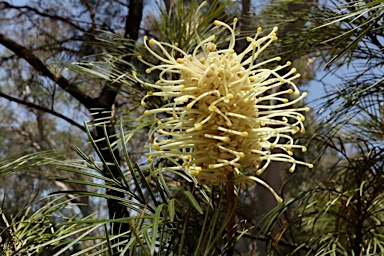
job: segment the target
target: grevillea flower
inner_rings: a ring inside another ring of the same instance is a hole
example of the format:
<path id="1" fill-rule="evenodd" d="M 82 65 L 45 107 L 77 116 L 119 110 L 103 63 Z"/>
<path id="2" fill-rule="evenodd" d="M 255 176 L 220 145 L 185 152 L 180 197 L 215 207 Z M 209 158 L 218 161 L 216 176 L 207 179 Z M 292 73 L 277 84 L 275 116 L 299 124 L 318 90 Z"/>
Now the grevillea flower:
<path id="1" fill-rule="evenodd" d="M 157 69 L 160 73 L 156 84 L 141 81 L 134 72 L 135 79 L 151 89 L 141 101 L 141 106 L 146 107 L 145 101 L 151 97 L 162 97 L 165 103 L 162 107 L 146 110 L 137 122 L 146 116 L 154 116 L 156 124 L 149 134 L 147 155 L 149 163 L 162 159 L 170 159 L 175 165 L 171 167 L 158 168 L 156 172 L 169 170 L 184 171 L 197 178 L 198 183 L 210 182 L 213 184 L 224 183 L 233 178 L 243 186 L 257 181 L 271 189 L 268 185 L 256 177 L 244 175 L 244 167 L 250 167 L 259 175 L 264 172 L 272 160 L 291 163 L 290 172 L 294 171 L 297 164 L 304 165 L 313 168 L 311 164 L 295 160 L 292 150 L 297 149 L 305 152 L 306 148 L 301 145 L 296 145 L 291 135 L 298 132 L 305 133 L 303 112 L 310 111 L 307 107 L 296 108 L 295 105 L 305 97 L 308 93 L 301 93 L 292 81 L 300 76 L 294 67 L 283 76 L 279 73 L 291 65 L 290 61 L 273 69 L 263 68 L 264 64 L 281 61 L 280 56 L 261 62 L 257 60 L 258 55 L 276 39 L 276 26 L 268 35 L 259 38 L 261 27 L 253 38 L 248 37 L 249 46 L 238 55 L 235 51 L 235 28 L 237 20 L 235 17 L 233 27 L 216 20 L 213 25 L 223 26 L 229 30 L 231 37 L 228 49 L 217 49 L 214 35 L 200 42 L 190 55 L 174 44 L 169 44 L 144 37 L 144 44 L 149 53 L 159 60 L 160 64 L 154 65 L 144 60 L 142 56 L 138 56 L 139 60 L 149 66 L 147 73 Z M 273 148 L 280 149 L 277 154 L 272 152 Z M 289 100 L 291 94 L 295 96 L 294 100 Z"/>

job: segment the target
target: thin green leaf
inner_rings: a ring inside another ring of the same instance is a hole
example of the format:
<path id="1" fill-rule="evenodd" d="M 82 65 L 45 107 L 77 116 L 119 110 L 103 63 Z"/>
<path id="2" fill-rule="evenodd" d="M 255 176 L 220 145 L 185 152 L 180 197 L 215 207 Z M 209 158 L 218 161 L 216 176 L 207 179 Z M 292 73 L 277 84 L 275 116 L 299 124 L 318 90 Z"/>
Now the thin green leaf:
<path id="1" fill-rule="evenodd" d="M 174 221 L 175 213 L 175 199 L 173 198 L 169 200 L 168 205 L 168 212 L 170 221 L 172 222 Z"/>
<path id="2" fill-rule="evenodd" d="M 195 209 L 198 213 L 203 214 L 203 210 L 201 208 L 199 204 L 190 191 L 184 191 L 184 194 L 191 204 Z"/>
<path id="3" fill-rule="evenodd" d="M 150 246 L 150 251 L 151 255 L 154 255 L 156 245 L 156 241 L 158 232 L 159 225 L 162 212 L 162 207 L 163 209 L 164 204 L 161 204 L 156 207 L 156 211 L 152 222 L 153 223 L 152 228 L 152 236 Z"/>

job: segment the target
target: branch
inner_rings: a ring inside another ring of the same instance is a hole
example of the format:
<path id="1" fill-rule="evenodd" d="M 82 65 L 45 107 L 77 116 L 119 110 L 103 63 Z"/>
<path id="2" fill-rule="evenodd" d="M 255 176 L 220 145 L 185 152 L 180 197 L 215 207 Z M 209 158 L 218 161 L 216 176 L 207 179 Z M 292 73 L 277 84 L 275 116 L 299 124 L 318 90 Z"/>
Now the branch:
<path id="1" fill-rule="evenodd" d="M 0 97 L 2 97 L 10 101 L 30 107 L 35 109 L 40 110 L 58 117 L 64 120 L 85 132 L 87 132 L 86 131 L 85 127 L 81 125 L 69 118 L 55 111 L 38 105 L 24 101 L 25 100 L 18 99 L 8 95 L 1 92 L 0 93 Z"/>
<path id="2" fill-rule="evenodd" d="M 45 12 L 45 13 L 40 12 L 38 9 L 28 6 L 15 6 L 8 3 L 4 1 L 1 1 L 0 4 L 4 6 L 5 7 L 1 7 L 0 10 L 11 9 L 15 9 L 21 11 L 24 9 L 31 11 L 40 16 L 52 19 L 61 21 L 70 25 L 79 30 L 83 32 L 86 32 L 86 30 L 70 21 L 70 18 L 63 17 L 56 15 L 52 15 Z"/>
<path id="3" fill-rule="evenodd" d="M 134 1 L 130 1 L 129 8 L 129 12 L 126 20 L 124 38 L 129 38 L 133 40 L 137 40 L 138 38 L 141 20 L 142 20 L 143 4 L 143 0 L 138 0 Z"/>
<path id="4" fill-rule="evenodd" d="M 137 40 L 138 38 L 141 20 L 142 20 L 143 8 L 143 0 L 136 0 L 134 1 L 130 1 L 128 14 L 126 20 L 124 38 L 128 38 L 133 40 Z M 114 102 L 120 88 L 119 86 L 115 87 L 109 86 L 111 85 L 106 85 L 102 90 L 98 98 L 96 99 L 100 107 L 111 107 Z M 124 58 L 124 61 L 130 62 L 131 56 L 127 56 L 129 57 Z M 133 46 L 128 50 L 133 51 Z"/>
<path id="5" fill-rule="evenodd" d="M 62 76 L 57 76 L 51 72 L 43 62 L 35 55 L 31 51 L 10 38 L 4 34 L 0 33 L 0 43 L 7 48 L 12 51 L 19 57 L 25 60 L 33 67 L 42 75 L 48 78 L 60 86 L 64 90 L 67 92 L 81 103 L 88 109 L 94 108 L 94 99 L 93 99 L 87 95 L 79 88 L 64 77 Z"/>

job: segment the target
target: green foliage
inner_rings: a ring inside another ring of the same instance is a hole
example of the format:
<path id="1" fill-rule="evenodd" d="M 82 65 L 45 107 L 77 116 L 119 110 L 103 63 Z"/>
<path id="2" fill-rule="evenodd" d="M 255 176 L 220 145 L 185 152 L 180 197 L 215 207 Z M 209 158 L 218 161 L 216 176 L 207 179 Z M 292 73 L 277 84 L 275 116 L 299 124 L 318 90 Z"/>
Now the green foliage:
<path id="1" fill-rule="evenodd" d="M 349 157 L 342 147 L 336 149 L 344 157 L 329 173 L 329 180 L 314 184 L 308 189 L 274 209 L 266 218 L 266 225 L 262 230 L 266 235 L 273 235 L 268 239 L 271 249 L 280 239 L 290 244 L 296 244 L 298 249 L 291 251 L 289 255 L 362 255 L 378 255 L 384 252 L 383 227 L 382 222 L 384 210 L 383 205 L 384 195 L 383 164 L 382 159 L 383 149 L 369 145 L 359 146 L 359 152 L 353 157 Z M 274 236 L 272 232 L 278 222 L 279 230 Z"/>
<path id="2" fill-rule="evenodd" d="M 75 216 L 70 219 L 65 219 L 64 212 L 66 207 L 72 207 L 77 206 L 73 199 L 67 199 L 63 196 L 58 197 L 48 197 L 43 199 L 39 202 L 32 200 L 26 203 L 25 207 L 19 210 L 19 212 L 14 216 L 9 215 L 4 208 L 0 208 L 1 225 L 0 230 L 0 253 L 3 255 L 47 255 L 60 254 L 68 249 L 66 245 L 70 239 L 77 236 L 76 240 L 80 242 L 80 237 L 94 230 L 85 225 L 73 225 L 72 222 L 76 217 Z M 83 219 L 83 221 L 91 217 L 89 216 Z M 38 207 L 34 206 L 38 203 Z M 59 216 L 64 218 L 60 219 Z"/>
<path id="3" fill-rule="evenodd" d="M 102 159 L 96 162 L 92 156 L 86 156 L 81 150 L 77 150 L 82 160 L 67 160 L 41 155 L 37 157 L 36 155 L 26 156 L 2 167 L 2 174 L 7 175 L 16 169 L 6 170 L 26 162 L 24 159 L 45 159 L 45 161 L 37 161 L 39 165 L 45 164 L 56 165 L 59 169 L 61 174 L 50 178 L 56 181 L 72 184 L 81 184 L 89 188 L 96 188 L 85 191 L 61 191 L 53 194 L 63 194 L 70 197 L 74 195 L 105 199 L 113 197 L 104 193 L 104 189 L 123 192 L 126 198 L 113 198 L 129 210 L 130 216 L 122 219 L 106 219 L 100 218 L 95 215 L 79 219 L 75 217 L 53 224 L 49 220 L 67 207 L 76 197 L 70 200 L 63 200 L 63 195 L 45 204 L 30 215 L 27 211 L 20 213 L 21 217 L 13 218 L 9 221 L 2 212 L 5 225 L 4 234 L 12 234 L 12 239 L 7 239 L 2 249 L 8 254 L 29 252 L 37 255 L 51 251 L 52 255 L 61 255 L 75 247 L 77 251 L 70 255 L 107 255 L 112 250 L 117 250 L 120 255 L 154 255 L 155 251 L 159 255 L 210 255 L 217 250 L 226 250 L 226 245 L 223 241 L 224 228 L 228 221 L 228 216 L 224 217 L 220 216 L 224 209 L 221 203 L 223 190 L 219 190 L 219 195 L 210 190 L 211 200 L 205 202 L 205 195 L 206 188 L 201 187 L 197 190 L 190 191 L 179 188 L 185 197 L 177 198 L 170 196 L 176 191 L 171 191 L 162 174 L 152 175 L 150 171 L 143 170 L 137 165 L 133 165 L 128 158 L 128 151 L 125 144 L 121 144 L 120 150 L 124 151 L 125 160 L 127 164 L 127 170 L 119 168 L 122 179 L 103 173 L 108 170 L 109 164 Z M 131 231 L 117 234 L 112 234 L 105 228 L 107 224 L 118 225 L 128 223 Z M 65 178 L 71 173 L 75 173 L 87 178 L 77 180 Z M 99 151 L 94 140 L 90 135 L 91 144 Z M 201 216 L 205 215 L 204 222 L 195 216 Z M 192 188 L 197 185 L 192 183 Z"/>
<path id="4" fill-rule="evenodd" d="M 173 44 L 177 42 L 180 48 L 187 52 L 191 52 L 198 43 L 212 35 L 211 33 L 213 20 L 225 18 L 225 9 L 231 7 L 231 1 L 226 0 L 222 1 L 215 0 L 210 2 L 204 7 L 198 10 L 200 4 L 199 1 L 188 1 L 182 0 L 180 1 L 176 1 L 169 7 L 170 9 L 159 8 L 160 14 L 159 18 L 152 17 L 151 22 L 156 36 L 165 42 Z M 223 28 L 214 29 L 218 39 L 218 44 L 225 42 L 226 40 L 225 36 L 220 36 L 224 30 Z M 227 19 L 222 21 L 227 22 Z"/>

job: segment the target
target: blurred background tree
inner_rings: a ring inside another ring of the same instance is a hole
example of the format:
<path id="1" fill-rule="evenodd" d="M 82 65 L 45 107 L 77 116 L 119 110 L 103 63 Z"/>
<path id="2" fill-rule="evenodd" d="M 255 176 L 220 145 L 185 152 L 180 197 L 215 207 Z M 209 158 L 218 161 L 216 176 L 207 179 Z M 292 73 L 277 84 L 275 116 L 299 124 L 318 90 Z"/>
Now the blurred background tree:
<path id="1" fill-rule="evenodd" d="M 94 61 L 101 59 L 95 55 L 106 49 L 96 43 L 101 30 L 121 35 L 134 41 L 138 39 L 143 7 L 143 1 L 135 1 L 125 3 L 121 1 L 18 1 L 14 3 L 9 1 L 0 1 L 1 25 L 0 42 L 3 46 L 1 60 L 1 87 L 2 107 L 7 114 L 3 116 L 2 133 L 5 137 L 2 148 L 7 148 L 5 155 L 17 155 L 44 150 L 61 148 L 70 152 L 79 146 L 90 153 L 83 122 L 91 119 L 94 124 L 91 135 L 97 140 L 104 159 L 113 163 L 112 152 L 106 149 L 105 135 L 110 136 L 111 140 L 116 140 L 116 130 L 114 125 L 107 125 L 105 130 L 100 123 L 107 122 L 114 124 L 119 117 L 115 110 L 130 103 L 128 98 L 119 96 L 119 85 L 69 72 L 62 63 L 70 63 L 92 55 Z M 40 193 L 47 193 L 57 190 L 57 186 L 64 190 L 87 190 L 87 187 L 79 184 L 64 184 L 57 182 L 49 182 L 40 176 L 32 176 L 26 177 L 22 174 L 30 186 L 20 187 L 27 195 L 35 193 L 41 187 Z M 108 199 L 108 210 L 110 218 L 128 216 L 127 210 L 113 199 Z M 82 203 L 89 207 L 82 207 L 84 217 L 93 212 L 88 197 L 81 197 Z M 123 198 L 125 194 L 108 190 L 107 194 L 117 197 Z M 117 176 L 117 170 L 111 167 L 112 175 Z M 16 177 L 4 181 L 4 186 Z M 116 151 L 115 156 L 120 163 L 119 155 Z"/>

